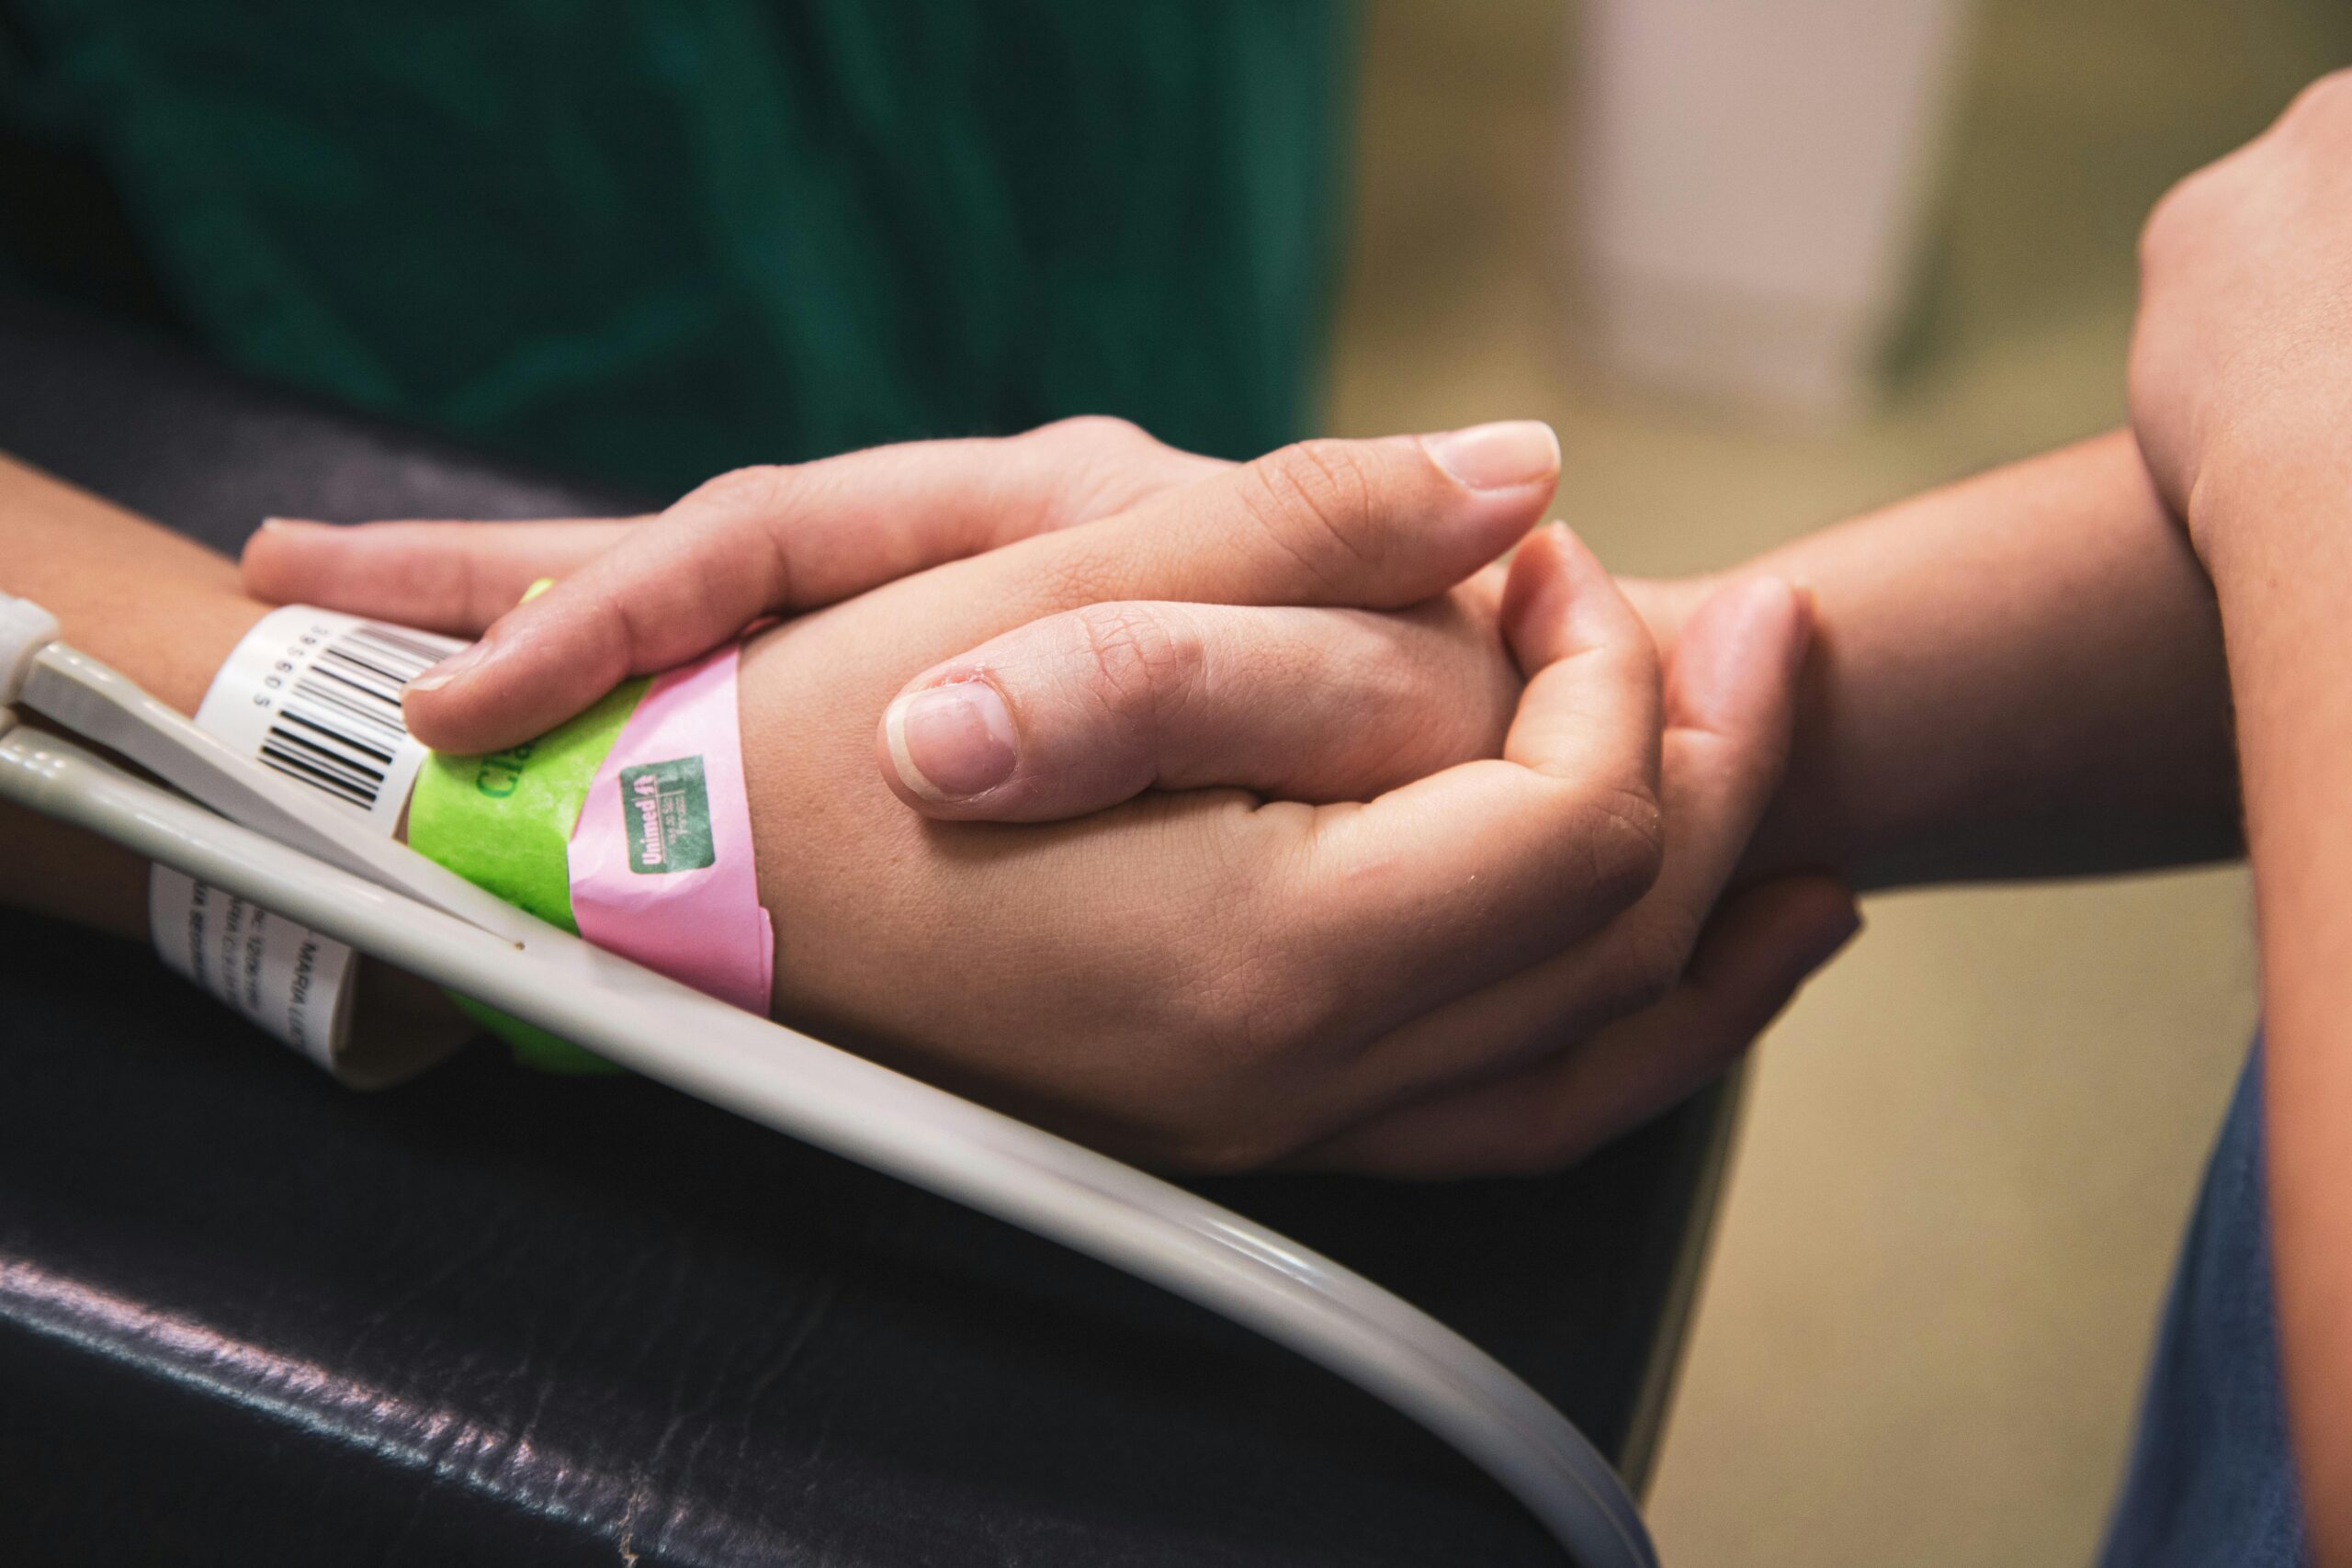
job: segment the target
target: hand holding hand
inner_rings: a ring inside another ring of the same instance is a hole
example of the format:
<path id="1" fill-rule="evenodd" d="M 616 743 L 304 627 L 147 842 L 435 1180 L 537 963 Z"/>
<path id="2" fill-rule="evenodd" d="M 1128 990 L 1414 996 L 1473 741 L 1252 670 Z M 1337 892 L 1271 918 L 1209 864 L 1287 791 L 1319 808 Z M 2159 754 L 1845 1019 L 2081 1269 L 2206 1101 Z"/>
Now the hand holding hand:
<path id="1" fill-rule="evenodd" d="M 1557 533 L 1523 547 L 1508 582 L 1480 566 L 1522 533 L 1550 493 L 1555 449 L 1508 426 L 1465 439 L 1317 444 L 1238 468 L 1138 449 L 1164 483 L 1091 473 L 1122 503 L 1105 515 L 911 577 L 763 633 L 746 660 L 744 706 L 763 892 L 778 919 L 777 1011 L 1092 1137 L 1171 1163 L 1225 1168 L 1282 1158 L 1428 1173 L 1554 1164 L 1667 1102 L 1738 1049 L 1853 923 L 1845 890 L 1818 877 L 1758 889 L 1677 989 L 1674 982 L 1777 774 L 1805 609 L 1781 583 L 1747 584 L 1684 630 L 1664 727 L 1653 643 L 1596 562 Z M 937 482 L 911 495 L 861 454 L 869 486 L 798 470 L 772 479 L 813 519 L 746 509 L 605 534 L 603 554 L 503 626 L 439 721 L 480 745 L 503 744 L 600 691 L 608 675 L 688 656 L 753 615 L 1022 532 L 1018 520 L 1077 521 L 1061 464 L 1038 464 L 1026 489 L 994 478 L 1027 438 L 921 450 Z M 1019 721 L 1007 777 L 954 802 L 930 798 L 899 771 L 881 717 L 909 677 L 1043 616 L 1032 664 L 989 658 L 984 676 Z M 483 529 L 399 527 L 257 540 L 247 567 L 269 590 L 422 619 L 391 561 L 438 572 L 452 549 L 473 556 L 457 579 L 513 589 L 555 564 Z M 880 730 L 891 784 L 940 814 L 1039 816 L 1118 801 L 1147 784 L 1251 784 L 1340 804 L 1268 804 L 1228 789 L 1149 795 L 1059 829 L 920 820 L 889 797 L 875 769 Z M 1285 729 L 1356 747 L 1339 762 L 1279 744 Z M 1657 771 L 1664 732 L 1672 846 L 1660 874 Z M 1390 619 L 1286 605 L 1423 606 Z M 640 606 L 697 584 L 658 626 Z M 885 547 L 859 555 L 859 530 L 880 515 Z M 1599 1026 L 1664 995 L 1640 1024 Z"/>

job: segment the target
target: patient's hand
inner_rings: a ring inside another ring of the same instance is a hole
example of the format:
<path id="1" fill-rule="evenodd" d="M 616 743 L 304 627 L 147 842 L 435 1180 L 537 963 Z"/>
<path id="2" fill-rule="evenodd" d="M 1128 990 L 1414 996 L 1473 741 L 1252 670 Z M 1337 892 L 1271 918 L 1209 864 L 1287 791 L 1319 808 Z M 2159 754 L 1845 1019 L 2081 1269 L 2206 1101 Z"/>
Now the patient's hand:
<path id="1" fill-rule="evenodd" d="M 900 448 L 721 481 L 657 525 L 266 535 L 247 556 L 256 589 L 463 628 L 550 566 L 578 569 L 537 604 L 502 617 L 473 666 L 418 700 L 417 728 L 445 744 L 497 746 L 556 721 L 628 672 L 684 660 L 765 611 L 834 599 L 899 570 L 1017 538 L 762 633 L 744 664 L 746 741 L 764 897 L 777 922 L 776 1012 L 1115 1146 L 1186 1166 L 1230 1167 L 1288 1158 L 1421 1173 L 1554 1165 L 1667 1100 L 1743 1044 L 1853 923 L 1844 889 L 1815 878 L 1773 884 L 1737 903 L 1678 987 L 1690 947 L 1779 773 L 1806 612 L 1783 584 L 1752 582 L 1694 618 L 1682 633 L 1664 717 L 1654 643 L 1604 575 L 1574 541 L 1548 533 L 1521 551 L 1508 585 L 1483 567 L 1537 517 L 1555 478 L 1549 443 L 1525 431 L 1296 448 L 1238 469 L 1186 457 L 1097 422 L 1009 441 Z M 910 716 L 884 735 L 883 711 L 911 678 L 1036 618 L 1069 613 L 974 665 L 1007 711 Z M 1141 785 L 1249 784 L 1283 803 L 1226 788 L 1151 795 L 1057 828 L 923 820 L 890 796 L 885 778 L 935 810 L 1046 815 L 1123 798 Z M 929 744 L 962 735 L 970 773 Z M 1630 1024 L 1596 1029 L 1663 996 Z"/>

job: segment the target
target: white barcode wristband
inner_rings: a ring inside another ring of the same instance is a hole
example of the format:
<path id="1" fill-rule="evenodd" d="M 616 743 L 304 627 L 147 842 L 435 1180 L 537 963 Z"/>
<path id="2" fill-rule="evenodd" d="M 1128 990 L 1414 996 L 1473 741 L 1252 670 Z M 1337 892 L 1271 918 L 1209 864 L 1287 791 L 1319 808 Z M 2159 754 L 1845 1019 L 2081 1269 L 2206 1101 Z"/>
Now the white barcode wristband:
<path id="1" fill-rule="evenodd" d="M 446 637 L 298 604 L 271 612 L 243 638 L 213 680 L 195 717 L 200 728 L 348 811 L 355 833 L 390 836 L 396 830 L 426 750 L 407 734 L 400 703 L 408 682 L 463 645 Z M 356 1078 L 350 1057 L 350 998 L 358 972 L 353 950 L 245 900 L 158 864 L 150 875 L 150 928 L 154 949 L 168 966 L 338 1077 Z"/>

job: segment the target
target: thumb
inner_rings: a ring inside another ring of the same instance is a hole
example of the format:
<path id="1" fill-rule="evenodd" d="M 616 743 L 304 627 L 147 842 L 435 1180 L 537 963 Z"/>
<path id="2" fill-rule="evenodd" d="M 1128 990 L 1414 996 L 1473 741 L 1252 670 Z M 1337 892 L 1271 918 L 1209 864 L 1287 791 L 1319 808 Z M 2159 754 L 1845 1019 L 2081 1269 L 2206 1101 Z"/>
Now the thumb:
<path id="1" fill-rule="evenodd" d="M 1430 599 L 1477 572 L 1515 546 L 1539 520 L 1561 474 L 1561 450 L 1555 434 L 1541 421 L 1505 421 L 1435 434 L 1303 441 L 1160 493 L 1121 513 L 1023 547 L 1035 558 L 1003 557 L 1006 570 L 1050 578 L 1062 600 L 1022 604 L 1021 621 L 1103 600 L 1156 600 L 1250 605 L 1306 605 L 1390 610 Z M 1022 592 L 1019 581 L 1000 583 L 999 603 Z"/>
<path id="2" fill-rule="evenodd" d="M 1670 842 L 1658 890 L 1667 904 L 1695 913 L 1712 908 L 1740 861 L 1784 774 L 1795 723 L 1800 678 L 1810 645 L 1814 618 L 1812 595 L 1779 579 L 1760 576 L 1736 581 L 1705 602 L 1685 625 L 1667 670 L 1661 795 Z"/>

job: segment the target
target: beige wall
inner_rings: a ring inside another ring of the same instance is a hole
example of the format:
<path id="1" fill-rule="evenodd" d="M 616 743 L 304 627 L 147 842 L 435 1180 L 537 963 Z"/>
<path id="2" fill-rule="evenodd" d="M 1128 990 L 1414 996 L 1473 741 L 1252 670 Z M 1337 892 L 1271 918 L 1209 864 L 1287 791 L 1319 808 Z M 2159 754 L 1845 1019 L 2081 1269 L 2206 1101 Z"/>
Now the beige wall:
<path id="1" fill-rule="evenodd" d="M 2243 875 L 2228 868 L 2104 886 L 1912 894 L 1873 901 L 1861 942 L 1804 998 L 1764 1045 L 1724 1222 L 1650 1507 L 1668 1562 L 1698 1565 L 2080 1562 L 2092 1549 L 2115 1477 L 2161 1289 L 2195 1180 L 2255 1015 Z M 1653 572 L 1720 565 L 1844 513 L 2118 422 L 2137 217 L 2172 177 L 2257 129 L 2297 83 L 2352 56 L 2352 13 L 2317 0 L 1993 0 L 1980 8 L 1909 314 L 1883 408 L 1844 432 L 1779 430 L 1614 393 L 1577 369 L 1555 261 L 1565 12 L 1534 0 L 1387 0 L 1369 12 L 1350 277 L 1336 343 L 1328 424 L 1356 434 L 1533 413 L 1558 424 L 1569 464 L 1558 510 L 1617 567 Z"/>

